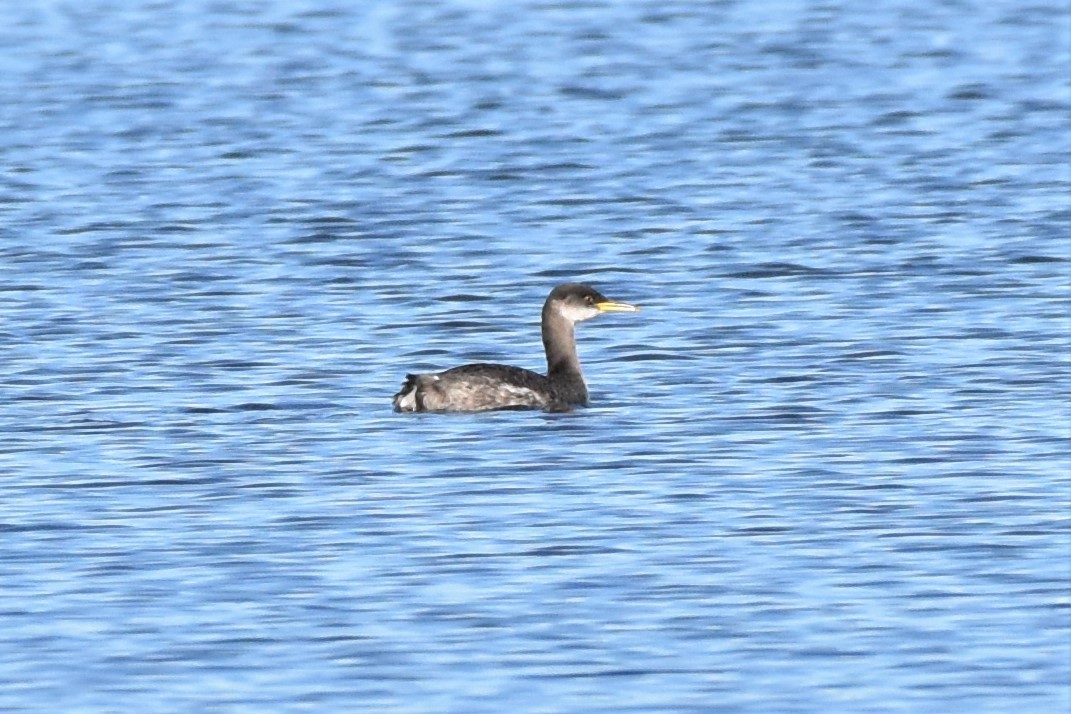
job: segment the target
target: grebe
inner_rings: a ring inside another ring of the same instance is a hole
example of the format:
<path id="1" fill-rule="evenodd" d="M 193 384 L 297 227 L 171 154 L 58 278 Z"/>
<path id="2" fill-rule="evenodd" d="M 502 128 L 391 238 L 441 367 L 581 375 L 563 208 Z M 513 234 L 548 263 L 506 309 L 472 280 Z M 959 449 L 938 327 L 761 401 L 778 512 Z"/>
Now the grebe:
<path id="1" fill-rule="evenodd" d="M 549 295 L 542 309 L 541 331 L 547 362 L 547 375 L 512 366 L 481 363 L 461 366 L 437 373 L 408 374 L 402 388 L 393 398 L 394 410 L 400 412 L 435 411 L 470 412 L 512 408 L 540 408 L 550 411 L 566 411 L 577 405 L 587 406 L 588 394 L 576 348 L 574 325 L 607 312 L 637 312 L 639 307 L 609 299 L 589 286 L 571 283 L 556 286 Z"/>

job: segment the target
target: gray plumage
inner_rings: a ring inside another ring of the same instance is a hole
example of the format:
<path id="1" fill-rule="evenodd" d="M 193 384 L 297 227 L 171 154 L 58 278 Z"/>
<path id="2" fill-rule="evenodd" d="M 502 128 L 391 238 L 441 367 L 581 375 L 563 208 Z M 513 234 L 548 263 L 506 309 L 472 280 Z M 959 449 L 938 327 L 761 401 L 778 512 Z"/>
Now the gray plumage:
<path id="1" fill-rule="evenodd" d="M 563 284 L 553 289 L 543 306 L 541 329 L 548 370 L 546 375 L 513 366 L 481 363 L 462 366 L 437 373 L 409 374 L 393 401 L 395 411 L 481 411 L 512 408 L 539 408 L 552 411 L 562 411 L 588 403 L 588 394 L 576 348 L 574 325 L 605 312 L 633 312 L 639 309 L 631 305 L 610 300 L 594 289 L 581 284 Z"/>

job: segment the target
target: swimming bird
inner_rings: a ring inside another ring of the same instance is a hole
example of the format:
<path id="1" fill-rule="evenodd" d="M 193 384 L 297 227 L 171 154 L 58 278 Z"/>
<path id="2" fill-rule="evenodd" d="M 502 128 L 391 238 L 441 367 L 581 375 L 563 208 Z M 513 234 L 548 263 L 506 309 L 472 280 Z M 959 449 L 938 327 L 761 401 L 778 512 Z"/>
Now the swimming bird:
<path id="1" fill-rule="evenodd" d="M 542 309 L 541 332 L 547 363 L 547 375 L 514 366 L 480 363 L 461 366 L 436 373 L 410 374 L 393 400 L 394 410 L 400 412 L 434 411 L 471 412 L 513 408 L 540 408 L 550 411 L 566 411 L 575 406 L 587 406 L 588 390 L 582 373 L 575 340 L 574 325 L 607 312 L 636 312 L 639 308 L 631 304 L 611 300 L 587 285 L 569 283 L 557 286 L 551 291 Z"/>

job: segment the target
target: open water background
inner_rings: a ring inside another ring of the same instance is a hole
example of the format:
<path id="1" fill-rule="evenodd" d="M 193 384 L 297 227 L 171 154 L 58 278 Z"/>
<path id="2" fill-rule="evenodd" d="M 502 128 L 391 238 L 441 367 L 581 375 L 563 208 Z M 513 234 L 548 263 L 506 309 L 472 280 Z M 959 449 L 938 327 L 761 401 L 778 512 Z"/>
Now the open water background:
<path id="1" fill-rule="evenodd" d="M 1071 704 L 1071 381 L 1069 363 L 1071 8 L 1057 0 L 974 2 L 538 2 L 52 2 L 0 7 L 0 710 L 8 711 L 787 712 L 1066 712 Z M 645 311 L 604 317 L 579 330 L 593 407 L 570 414 L 393 415 L 389 399 L 406 373 L 486 359 L 541 369 L 538 308 L 552 285 L 583 280 Z"/>

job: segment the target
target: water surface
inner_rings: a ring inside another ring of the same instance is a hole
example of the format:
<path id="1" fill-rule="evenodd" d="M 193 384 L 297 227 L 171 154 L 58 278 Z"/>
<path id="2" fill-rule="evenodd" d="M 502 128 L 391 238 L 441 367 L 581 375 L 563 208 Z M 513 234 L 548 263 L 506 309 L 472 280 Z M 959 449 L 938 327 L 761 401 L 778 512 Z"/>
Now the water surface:
<path id="1" fill-rule="evenodd" d="M 0 707 L 7 711 L 812 712 L 1064 712 L 1071 704 L 1069 343 L 1069 12 L 1062 2 L 921 5 L 917 3 L 433 2 L 123 5 L 92 1 L 13 5 L 0 12 L 0 337 L 4 380 L 0 388 Z M 537 314 L 551 286 L 578 279 L 645 310 L 583 324 L 579 335 L 593 406 L 570 414 L 394 415 L 389 400 L 407 372 L 486 360 L 542 368 Z"/>

